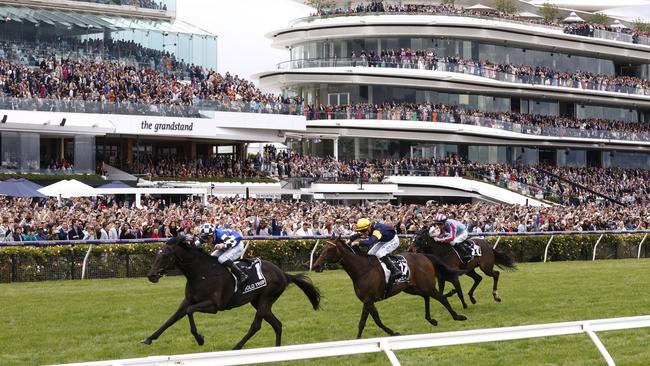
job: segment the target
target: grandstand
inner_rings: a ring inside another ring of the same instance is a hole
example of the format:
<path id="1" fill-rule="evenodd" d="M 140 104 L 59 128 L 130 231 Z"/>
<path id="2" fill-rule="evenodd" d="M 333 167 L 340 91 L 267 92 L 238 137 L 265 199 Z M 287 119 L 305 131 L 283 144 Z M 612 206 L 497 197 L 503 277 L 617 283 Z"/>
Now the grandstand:
<path id="1" fill-rule="evenodd" d="M 282 141 L 283 131 L 304 131 L 304 123 L 297 118 L 266 115 L 241 116 L 240 111 L 264 109 L 248 102 L 263 94 L 249 82 L 234 75 L 216 73 L 217 36 L 175 18 L 175 1 L 128 0 L 84 1 L 0 1 L 0 70 L 2 81 L 0 100 L 0 139 L 3 173 L 115 173 L 109 178 L 134 179 L 126 171 L 143 162 L 173 156 L 176 160 L 193 161 L 210 159 L 236 161 L 245 156 L 245 144 L 250 142 Z"/>
<path id="2" fill-rule="evenodd" d="M 455 5 L 442 5 L 437 2 L 394 2 L 356 1 L 349 4 L 340 2 L 309 17 L 295 20 L 286 27 L 267 33 L 274 47 L 288 49 L 288 61 L 279 64 L 277 69 L 257 74 L 262 86 L 282 89 L 284 98 L 298 98 L 306 103 L 307 132 L 293 141 L 293 146 L 305 155 L 334 156 L 338 160 L 397 161 L 404 159 L 433 161 L 453 156 L 473 164 L 499 165 L 507 169 L 518 166 L 541 168 L 522 180 L 517 173 L 506 178 L 540 187 L 539 182 L 555 181 L 552 196 L 572 196 L 561 203 L 584 201 L 584 194 L 603 202 L 633 202 L 646 193 L 645 183 L 635 185 L 636 194 L 621 194 L 593 181 L 588 183 L 579 174 L 633 175 L 649 166 L 648 123 L 650 116 L 650 91 L 647 87 L 650 50 L 645 32 L 632 29 L 633 24 L 609 17 L 606 24 L 587 24 L 590 13 L 560 9 L 554 19 L 543 19 L 539 6 L 515 1 L 518 12 L 497 11 L 495 2 L 481 2 L 488 8 L 472 9 L 476 2 L 456 0 Z M 549 198 L 547 193 L 528 191 L 538 198 Z M 427 170 L 410 175 L 438 175 Z M 456 196 L 467 196 L 467 191 L 457 190 Z"/>

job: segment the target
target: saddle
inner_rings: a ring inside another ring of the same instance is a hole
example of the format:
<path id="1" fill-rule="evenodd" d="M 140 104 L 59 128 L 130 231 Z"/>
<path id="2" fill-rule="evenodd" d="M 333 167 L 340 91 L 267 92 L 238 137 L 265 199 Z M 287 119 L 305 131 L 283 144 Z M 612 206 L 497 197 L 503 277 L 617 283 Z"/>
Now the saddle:
<path id="1" fill-rule="evenodd" d="M 397 268 L 398 268 L 400 273 L 398 277 L 394 279 L 393 284 L 408 282 L 410 277 L 410 270 L 406 260 L 403 256 L 399 255 L 395 256 L 391 255 L 388 257 L 395 266 Z M 391 272 L 387 268 L 385 264 L 380 261 L 379 262 L 381 265 L 385 275 L 385 280 L 387 284 L 390 277 Z"/>

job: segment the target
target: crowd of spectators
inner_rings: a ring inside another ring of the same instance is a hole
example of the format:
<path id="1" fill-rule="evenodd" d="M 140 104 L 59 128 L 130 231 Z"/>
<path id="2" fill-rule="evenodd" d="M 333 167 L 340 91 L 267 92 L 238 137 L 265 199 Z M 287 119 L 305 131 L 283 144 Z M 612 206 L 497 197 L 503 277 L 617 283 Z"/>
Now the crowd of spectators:
<path id="1" fill-rule="evenodd" d="M 439 56 L 435 54 L 433 49 L 419 49 L 402 48 L 398 49 L 385 49 L 380 52 L 360 50 L 357 55 L 357 50 L 351 51 L 349 60 L 326 60 L 320 62 L 326 65 L 328 61 L 333 66 L 359 66 L 389 68 L 397 68 L 444 71 L 468 74 L 509 82 L 594 90 L 633 94 L 650 95 L 650 83 L 646 80 L 636 77 L 621 75 L 600 74 L 588 71 L 578 71 L 574 72 L 555 70 L 543 66 L 502 64 L 484 60 L 463 59 L 451 56 Z M 306 60 L 302 66 L 300 61 L 295 61 L 291 65 L 308 67 L 313 64 L 314 60 Z"/>
<path id="2" fill-rule="evenodd" d="M 74 0 L 78 1 L 94 3 L 109 5 L 113 5 L 132 6 L 149 9 L 162 10 L 167 10 L 167 6 L 164 1 L 144 0 Z"/>
<path id="3" fill-rule="evenodd" d="M 346 7 L 328 8 L 321 8 L 311 16 L 339 16 L 370 13 L 380 13 L 397 14 L 402 13 L 448 15 L 476 16 L 505 19 L 529 23 L 542 24 L 548 26 L 562 27 L 564 33 L 590 37 L 595 37 L 595 30 L 627 34 L 631 36 L 629 42 L 640 43 L 640 37 L 644 37 L 644 44 L 647 44 L 650 32 L 641 31 L 621 26 L 614 27 L 603 24 L 599 24 L 584 22 L 576 22 L 561 24 L 558 19 L 546 19 L 542 17 L 524 17 L 516 13 L 506 13 L 490 8 L 479 8 L 459 7 L 449 4 L 405 4 L 398 2 L 386 4 L 382 1 L 373 1 L 369 3 L 360 3 Z"/>
<path id="4" fill-rule="evenodd" d="M 460 123 L 540 135 L 564 136 L 634 140 L 649 140 L 650 124 L 641 122 L 635 122 L 597 118 L 578 119 L 567 116 L 556 116 L 507 112 L 488 112 L 471 109 L 467 109 L 452 105 L 428 103 L 404 103 L 387 102 L 374 104 L 362 103 L 343 105 L 304 105 L 303 114 L 309 120 L 351 119 L 368 120 L 399 120 L 429 122 Z"/>
<path id="5" fill-rule="evenodd" d="M 56 199 L 37 201 L 16 198 L 0 197 L 0 241 L 73 240 L 153 238 L 168 238 L 182 233 L 189 234 L 196 233 L 201 224 L 210 222 L 220 227 L 229 227 L 248 235 L 279 235 L 284 236 L 350 234 L 357 219 L 364 216 L 394 225 L 399 233 L 413 233 L 430 224 L 434 214 L 442 212 L 465 223 L 471 232 L 507 232 L 581 230 L 624 230 L 647 229 L 650 219 L 650 208 L 646 205 L 627 207 L 616 205 L 601 206 L 590 203 L 576 207 L 568 206 L 539 207 L 480 203 L 453 205 L 436 204 L 430 201 L 425 205 L 395 205 L 376 203 L 363 206 L 346 206 L 332 205 L 322 201 L 271 201 L 239 198 L 212 198 L 206 207 L 199 201 L 186 200 L 180 203 L 168 203 L 161 199 L 143 199 L 141 209 L 129 203 L 103 199 L 94 200 L 82 198 L 67 200 L 60 204 Z"/>

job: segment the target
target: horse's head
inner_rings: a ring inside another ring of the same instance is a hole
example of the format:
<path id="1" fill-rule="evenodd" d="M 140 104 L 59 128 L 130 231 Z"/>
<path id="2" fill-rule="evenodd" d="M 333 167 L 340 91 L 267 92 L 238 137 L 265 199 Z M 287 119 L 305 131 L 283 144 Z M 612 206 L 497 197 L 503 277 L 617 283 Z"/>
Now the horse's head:
<path id="1" fill-rule="evenodd" d="M 177 236 L 167 241 L 166 245 L 160 249 L 156 256 L 156 257 L 147 277 L 153 283 L 157 283 L 160 278 L 168 271 L 176 267 L 179 262 L 179 256 L 177 253 L 179 250 L 186 251 L 191 248 L 191 244 L 182 236 Z"/>
<path id="2" fill-rule="evenodd" d="M 428 228 L 424 228 L 417 232 L 414 238 L 411 243 L 407 249 L 408 252 L 421 252 L 426 251 L 426 249 L 430 247 L 435 241 L 430 237 Z"/>
<path id="3" fill-rule="evenodd" d="M 338 262 L 341 258 L 340 254 L 336 245 L 329 241 L 323 246 L 321 253 L 314 263 L 313 268 L 316 272 L 321 272 L 330 264 Z"/>

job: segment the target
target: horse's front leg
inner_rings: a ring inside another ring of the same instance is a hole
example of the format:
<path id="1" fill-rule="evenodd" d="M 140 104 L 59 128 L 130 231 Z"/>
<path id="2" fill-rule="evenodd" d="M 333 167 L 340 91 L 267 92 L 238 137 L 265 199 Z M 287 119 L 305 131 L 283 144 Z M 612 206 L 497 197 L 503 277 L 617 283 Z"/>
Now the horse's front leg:
<path id="1" fill-rule="evenodd" d="M 151 335 L 142 341 L 140 342 L 146 345 L 151 345 L 152 341 L 157 339 L 164 331 L 180 319 L 187 314 L 187 309 L 190 303 L 185 299 L 184 299 L 175 313 L 156 331 Z"/>
<path id="2" fill-rule="evenodd" d="M 204 343 L 204 338 L 197 330 L 194 319 L 193 314 L 195 312 L 216 313 L 217 310 L 213 302 L 208 300 L 191 306 L 188 306 L 186 311 L 188 316 L 190 326 L 190 330 L 196 341 L 198 345 L 202 346 Z"/>
<path id="3" fill-rule="evenodd" d="M 392 336 L 396 336 L 400 334 L 396 332 L 395 332 L 386 326 L 384 325 L 379 316 L 379 314 L 373 302 L 369 302 L 364 304 L 368 312 L 372 317 L 377 326 L 378 326 L 383 330 L 389 335 Z"/>

